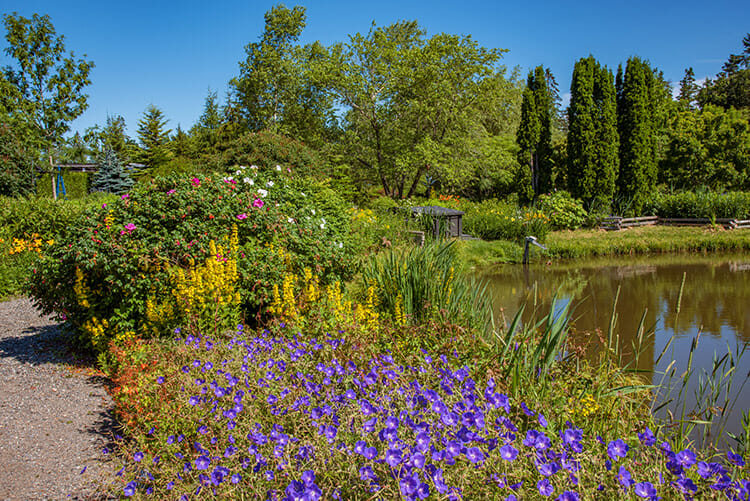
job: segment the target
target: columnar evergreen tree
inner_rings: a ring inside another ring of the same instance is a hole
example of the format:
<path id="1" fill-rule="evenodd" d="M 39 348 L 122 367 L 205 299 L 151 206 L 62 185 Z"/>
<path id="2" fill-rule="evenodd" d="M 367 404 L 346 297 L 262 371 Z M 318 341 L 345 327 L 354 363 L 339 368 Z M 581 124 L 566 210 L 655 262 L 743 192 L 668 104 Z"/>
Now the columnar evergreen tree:
<path id="1" fill-rule="evenodd" d="M 618 158 L 617 153 L 618 143 L 615 88 L 611 71 L 597 62 L 592 56 L 580 60 L 575 64 L 571 86 L 571 99 L 568 111 L 569 132 L 567 149 L 568 157 L 568 187 L 574 197 L 582 199 L 588 204 L 600 204 L 608 207 L 614 193 L 615 180 L 618 169 Z"/>
<path id="2" fill-rule="evenodd" d="M 551 154 L 551 125 L 554 102 L 550 91 L 544 67 L 540 65 L 534 71 L 530 71 L 527 80 L 527 86 L 523 94 L 521 110 L 521 121 L 517 134 L 517 142 L 521 150 L 519 155 L 521 163 L 529 166 L 530 171 L 531 187 L 535 199 L 541 194 L 551 191 L 553 187 L 553 168 Z"/>
<path id="3" fill-rule="evenodd" d="M 126 192 L 134 185 L 133 181 L 123 167 L 115 152 L 108 148 L 105 152 L 99 163 L 99 169 L 92 179 L 91 192 L 103 192 L 117 194 L 121 194 Z"/>
<path id="4" fill-rule="evenodd" d="M 620 138 L 620 167 L 617 183 L 618 194 L 631 201 L 632 210 L 638 214 L 655 188 L 657 177 L 657 137 L 658 129 L 656 121 L 659 110 L 659 81 L 649 64 L 637 57 L 633 57 L 628 60 L 624 75 L 617 80 L 619 84 L 617 108 L 618 112 L 618 130 Z"/>

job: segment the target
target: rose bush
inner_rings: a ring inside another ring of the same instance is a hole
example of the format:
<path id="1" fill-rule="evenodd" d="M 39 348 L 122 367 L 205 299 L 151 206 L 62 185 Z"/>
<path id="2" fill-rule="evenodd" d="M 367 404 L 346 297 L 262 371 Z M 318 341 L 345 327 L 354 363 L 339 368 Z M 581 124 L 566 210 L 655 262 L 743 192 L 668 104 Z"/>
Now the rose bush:
<path id="1" fill-rule="evenodd" d="M 86 344 L 103 353 L 111 339 L 122 341 L 135 337 L 148 337 L 171 331 L 176 325 L 190 325 L 215 331 L 234 326 L 239 319 L 262 316 L 270 300 L 272 287 L 286 273 L 301 273 L 304 268 L 312 269 L 323 283 L 347 278 L 353 273 L 359 245 L 349 229 L 350 217 L 347 205 L 322 183 L 292 176 L 287 170 L 239 167 L 231 177 L 160 177 L 111 202 L 85 212 L 44 256 L 30 282 L 30 292 L 40 310 L 67 320 Z"/>

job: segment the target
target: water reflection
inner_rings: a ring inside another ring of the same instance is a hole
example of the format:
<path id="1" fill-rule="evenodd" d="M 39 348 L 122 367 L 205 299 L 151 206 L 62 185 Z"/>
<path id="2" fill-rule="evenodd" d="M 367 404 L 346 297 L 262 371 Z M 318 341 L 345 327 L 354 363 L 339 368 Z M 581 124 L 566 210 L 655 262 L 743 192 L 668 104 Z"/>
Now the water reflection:
<path id="1" fill-rule="evenodd" d="M 710 368 L 715 351 L 721 355 L 727 352 L 727 346 L 734 348 L 750 343 L 750 255 L 693 256 L 670 255 L 665 256 L 593 260 L 550 265 L 533 265 L 527 268 L 516 265 L 498 266 L 482 274 L 490 280 L 490 287 L 494 295 L 496 317 L 510 319 L 522 303 L 526 304 L 525 320 L 529 320 L 535 308 L 542 313 L 548 312 L 552 299 L 556 292 L 563 302 L 573 301 L 573 335 L 576 341 L 587 346 L 588 357 L 595 359 L 602 348 L 601 340 L 606 337 L 612 316 L 612 309 L 617 295 L 615 332 L 619 337 L 621 346 L 630 347 L 636 340 L 642 318 L 646 329 L 655 332 L 644 344 L 638 363 L 639 369 L 656 374 L 663 372 L 671 361 L 675 359 L 679 374 L 686 364 L 692 340 L 700 333 L 699 347 L 694 354 L 694 366 Z M 738 368 L 738 384 L 746 379 L 750 365 L 750 356 L 746 356 Z M 654 362 L 673 334 L 675 339 L 659 365 Z M 750 394 L 744 390 L 735 412 L 746 409 Z M 739 431 L 739 411 L 727 421 L 729 429 Z M 633 352 L 626 352 L 624 362 L 632 362 Z M 654 376 L 654 382 L 658 384 L 660 377 Z"/>

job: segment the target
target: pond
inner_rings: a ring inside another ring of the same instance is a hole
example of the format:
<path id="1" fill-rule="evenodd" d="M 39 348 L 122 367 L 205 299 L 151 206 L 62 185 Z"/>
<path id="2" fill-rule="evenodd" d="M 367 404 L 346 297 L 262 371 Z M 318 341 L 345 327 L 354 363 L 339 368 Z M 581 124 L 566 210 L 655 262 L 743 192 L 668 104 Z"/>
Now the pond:
<path id="1" fill-rule="evenodd" d="M 483 272 L 494 297 L 495 318 L 508 323 L 521 305 L 525 304 L 524 320 L 529 321 L 535 309 L 539 318 L 550 310 L 552 299 L 557 294 L 559 309 L 572 301 L 571 335 L 576 342 L 586 346 L 586 356 L 593 360 L 597 359 L 608 334 L 616 297 L 616 321 L 614 331 L 622 347 L 630 348 L 637 341 L 639 330 L 644 331 L 640 354 L 636 359 L 633 349 L 624 350 L 623 362 L 651 375 L 652 384 L 662 384 L 662 395 L 670 382 L 662 376 L 665 372 L 674 373 L 671 383 L 675 400 L 680 376 L 685 372 L 692 351 L 692 365 L 695 372 L 683 394 L 695 401 L 701 372 L 713 370 L 714 355 L 720 357 L 730 352 L 734 355 L 750 345 L 750 255 L 668 255 L 645 257 L 612 258 L 550 264 L 497 266 Z M 731 399 L 737 402 L 731 409 L 721 397 L 713 407 L 714 412 L 721 413 L 724 406 L 726 430 L 738 434 L 742 430 L 741 419 L 750 402 L 750 385 L 745 385 L 750 369 L 750 352 L 736 362 Z M 683 407 L 674 403 L 663 407 L 680 416 Z M 708 407 L 706 395 L 698 397 L 704 407 Z M 693 407 L 688 399 L 688 409 Z"/>

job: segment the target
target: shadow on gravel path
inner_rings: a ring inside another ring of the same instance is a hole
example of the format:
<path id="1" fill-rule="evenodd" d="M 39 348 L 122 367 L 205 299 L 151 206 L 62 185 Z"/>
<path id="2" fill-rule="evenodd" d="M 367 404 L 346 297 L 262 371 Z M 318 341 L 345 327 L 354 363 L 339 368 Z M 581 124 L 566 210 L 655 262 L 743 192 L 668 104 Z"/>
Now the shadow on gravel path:
<path id="1" fill-rule="evenodd" d="M 103 486 L 112 482 L 114 465 L 102 451 L 113 448 L 112 440 L 116 427 L 111 399 L 105 390 L 110 381 L 94 368 L 93 360 L 76 355 L 72 348 L 70 336 L 63 331 L 61 325 L 48 318 L 40 316 L 28 299 L 18 299 L 0 303 L 0 434 L 0 463 L 5 474 L 0 486 L 0 499 L 101 499 L 106 497 Z"/>

